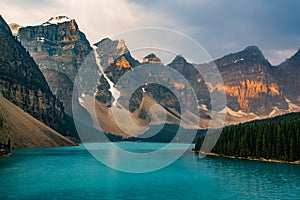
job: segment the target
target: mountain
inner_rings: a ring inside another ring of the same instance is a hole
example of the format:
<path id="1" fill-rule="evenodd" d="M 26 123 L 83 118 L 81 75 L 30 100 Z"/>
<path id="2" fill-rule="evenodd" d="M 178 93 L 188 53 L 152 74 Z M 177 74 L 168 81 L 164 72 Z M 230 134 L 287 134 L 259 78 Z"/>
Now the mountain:
<path id="1" fill-rule="evenodd" d="M 71 146 L 76 144 L 60 134 L 54 130 L 50 128 L 21 109 L 0 95 L 0 118 L 2 122 L 0 129 L 0 142 L 5 142 L 9 139 L 11 140 L 13 148 L 36 147 L 42 147 L 65 146 Z"/>
<path id="2" fill-rule="evenodd" d="M 78 104 L 82 107 L 78 109 L 91 111 L 90 105 L 85 104 L 85 99 L 96 98 L 97 118 L 104 127 L 104 131 L 124 135 L 124 131 L 119 129 L 112 115 L 112 110 L 117 109 L 118 116 L 129 117 L 124 111 L 129 111 L 133 120 L 142 127 L 152 120 L 156 124 L 164 122 L 161 107 L 167 112 L 167 123 L 181 123 L 186 128 L 208 128 L 211 116 L 211 99 L 209 89 L 215 94 L 225 91 L 227 101 L 226 108 L 217 108 L 218 116 L 227 118 L 224 124 L 228 125 L 262 118 L 266 118 L 289 112 L 300 111 L 300 98 L 297 91 L 299 84 L 298 78 L 299 74 L 299 50 L 295 55 L 278 66 L 272 66 L 257 46 L 250 46 L 239 52 L 230 54 L 206 64 L 192 64 L 182 56 L 176 56 L 172 62 L 166 65 L 154 54 L 149 54 L 139 62 L 133 56 L 123 40 L 113 40 L 106 38 L 91 46 L 84 35 L 78 28 L 76 21 L 65 16 L 57 16 L 38 26 L 24 27 L 18 29 L 18 38 L 37 62 L 45 77 L 52 91 L 64 104 L 68 113 L 71 113 L 72 86 L 76 75 L 85 58 L 89 56 L 87 63 L 92 64 L 93 68 L 85 69 L 87 74 L 96 77 L 95 88 L 91 91 L 78 90 Z M 195 69 L 195 65 L 202 69 L 207 69 L 215 64 L 219 70 L 224 83 L 224 87 L 206 81 L 204 77 Z M 153 74 L 156 65 L 169 67 L 180 73 L 188 82 L 182 82 L 180 76 L 169 78 L 171 72 L 164 70 L 158 71 Z M 137 66 L 147 66 L 148 70 L 141 72 L 143 76 L 137 73 L 139 70 Z M 130 120 L 125 128 L 133 132 L 132 127 L 133 125 Z M 151 113 L 151 106 L 159 104 L 161 108 L 156 107 L 155 112 Z M 194 108 L 193 91 L 197 97 L 196 108 Z M 137 83 L 142 83 L 135 91 L 131 91 Z M 130 78 L 124 78 L 127 72 L 134 75 Z M 186 106 L 182 109 L 179 102 L 185 102 Z M 80 88 L 88 84 L 79 81 Z M 149 78 L 150 82 L 144 82 L 145 77 Z M 173 91 L 181 95 L 177 98 Z M 128 106 L 126 99 L 131 99 Z M 193 89 L 189 88 L 188 83 Z"/>
<path id="3" fill-rule="evenodd" d="M 288 105 L 284 98 L 283 91 L 279 89 L 278 80 L 273 75 L 274 68 L 265 58 L 260 50 L 255 46 L 250 46 L 243 50 L 243 51 L 225 56 L 214 61 L 220 72 L 224 82 L 226 96 L 227 98 L 227 106 L 232 110 L 236 112 L 240 111 L 247 113 L 252 113 L 258 116 L 269 116 L 272 111 L 276 110 L 280 110 L 284 111 L 288 110 Z"/>
<path id="4" fill-rule="evenodd" d="M 84 87 L 86 83 L 80 82 L 81 88 L 77 88 L 78 96 L 82 106 L 93 112 L 94 108 L 91 108 L 88 102 L 90 98 L 96 98 L 95 104 L 97 119 L 103 131 L 127 137 L 133 136 L 141 133 L 145 131 L 145 127 L 150 123 L 153 125 L 160 125 L 164 120 L 164 115 L 168 123 L 179 124 L 184 118 L 183 127 L 196 128 L 200 125 L 194 123 L 200 118 L 191 111 L 186 108 L 181 115 L 178 101 L 172 92 L 166 87 L 162 87 L 155 83 L 161 81 L 166 85 L 169 85 L 184 92 L 185 84 L 167 79 L 169 72 L 156 67 L 160 66 L 166 69 L 161 63 L 159 58 L 153 55 L 146 56 L 143 63 L 140 63 L 132 57 L 124 41 L 120 40 L 113 41 L 107 38 L 102 40 L 94 45 L 94 55 L 86 60 L 87 66 L 79 80 L 84 80 L 86 72 L 93 71 L 90 75 L 99 74 L 99 77 L 93 80 L 97 85 L 95 93 L 91 95 L 90 90 L 85 91 Z M 191 95 L 181 95 L 183 101 L 187 101 Z M 143 72 L 139 72 L 138 66 L 147 66 Z M 135 84 L 144 82 L 144 85 L 140 85 L 137 89 Z M 204 120 L 206 125 L 209 117 L 205 115 Z M 145 81 L 145 77 L 149 77 L 149 83 Z M 98 69 L 92 69 L 92 66 L 98 66 Z M 140 73 L 144 73 L 142 77 Z M 129 73 L 131 75 L 126 78 Z M 88 80 L 92 80 L 90 76 Z"/>
<path id="5" fill-rule="evenodd" d="M 300 73 L 300 48 L 293 56 L 285 61 L 275 68 L 274 72 L 274 76 L 279 80 L 279 86 L 280 90 L 284 91 L 284 94 L 285 98 L 289 105 L 290 110 L 296 109 L 294 108 L 297 107 L 299 108 L 300 102 L 300 95 L 299 91 L 300 79 L 299 81 Z"/>
<path id="6" fill-rule="evenodd" d="M 0 44 L 1 42 L 0 51 L 0 94 L 14 104 L 35 118 L 56 131 L 67 136 L 69 133 L 67 127 L 63 104 L 52 94 L 52 93 L 42 73 L 34 61 L 26 50 L 16 39 L 12 34 L 9 27 L 1 16 L 0 19 Z M 21 121 L 21 116 L 17 118 Z M 8 119 L 12 119 L 10 115 Z M 13 125 L 18 127 L 18 124 Z M 17 124 L 20 121 L 16 121 Z M 22 132 L 18 133 L 22 135 Z"/>
<path id="7" fill-rule="evenodd" d="M 226 114 L 225 125 L 235 124 L 261 118 L 266 118 L 285 113 L 299 111 L 300 102 L 296 100 L 300 94 L 296 90 L 300 85 L 298 81 L 299 74 L 299 65 L 296 60 L 295 56 L 278 67 L 270 64 L 259 49 L 255 46 L 250 46 L 239 52 L 230 54 L 206 64 L 197 64 L 197 66 L 203 69 L 211 67 L 215 64 L 217 67 L 224 83 L 224 87 L 207 82 L 204 83 L 212 92 L 225 91 L 227 101 L 226 108 L 219 112 Z M 173 62 L 169 65 L 176 69 L 187 78 L 195 90 L 197 95 L 200 100 L 199 104 L 200 110 L 210 109 L 209 99 L 209 95 L 203 93 L 206 87 L 202 84 L 202 79 L 187 61 L 179 56 L 175 58 Z M 287 63 L 294 63 L 290 67 L 286 67 L 284 71 L 282 68 Z"/>
<path id="8" fill-rule="evenodd" d="M 65 16 L 59 16 L 48 19 L 48 21 L 36 26 L 21 27 L 18 31 L 18 38 L 33 58 L 45 76 L 51 90 L 63 103 L 67 112 L 71 114 L 72 106 L 72 93 L 73 89 L 71 85 L 74 81 L 81 64 L 85 58 L 92 49 L 85 35 L 79 29 L 76 21 Z M 60 81 L 55 80 L 58 76 Z"/>
<path id="9" fill-rule="evenodd" d="M 94 53 L 100 58 L 100 69 L 102 66 L 102 71 L 100 70 L 101 77 L 98 84 L 97 89 L 96 99 L 102 103 L 109 107 L 111 106 L 111 98 L 117 99 L 114 95 L 112 90 L 119 79 L 127 72 L 133 70 L 131 69 L 140 64 L 139 62 L 132 57 L 128 49 L 123 40 L 116 40 L 112 41 L 110 38 L 105 38 L 99 42 L 94 45 L 95 49 Z M 122 95 L 126 95 L 126 93 L 122 93 Z"/>
<path id="10" fill-rule="evenodd" d="M 210 97 L 208 89 L 203 78 L 192 64 L 187 62 L 187 61 L 183 56 L 179 55 L 174 58 L 174 59 L 168 66 L 174 69 L 184 76 L 184 77 L 191 85 L 197 97 L 198 101 L 198 105 L 206 105 L 204 106 L 210 109 L 211 105 L 210 104 Z M 191 101 L 188 99 L 193 99 L 193 96 L 187 96 L 185 94 L 183 101 L 187 102 Z M 180 84 L 177 84 L 179 86 L 175 87 L 178 91 L 181 88 L 187 87 Z M 193 94 L 191 90 L 190 92 L 191 95 Z M 176 85 L 176 82 L 172 84 Z M 192 109 L 191 106 L 190 109 Z M 177 110 L 179 109 L 178 107 Z"/>
<path id="11" fill-rule="evenodd" d="M 198 112 L 192 109 L 192 103 L 189 101 L 194 97 L 185 84 L 180 83 L 178 77 L 172 80 L 167 78 L 169 74 L 162 71 L 155 74 L 153 81 L 154 82 L 159 80 L 172 87 L 168 89 L 161 85 L 153 84 L 144 84 L 131 95 L 128 109 L 132 114 L 133 119 L 141 124 L 148 124 L 149 120 L 155 114 L 147 113 L 152 105 L 159 104 L 167 111 L 168 118 L 166 123 L 179 123 L 185 121 L 182 125 L 188 128 L 205 128 L 209 126 L 211 104 L 210 106 L 210 101 L 209 88 L 213 92 L 224 91 L 226 95 L 227 101 L 226 108 L 222 110 L 218 110 L 220 116 L 226 116 L 225 125 L 229 125 L 258 119 L 267 118 L 284 113 L 299 111 L 300 105 L 297 99 L 299 94 L 296 89 L 299 85 L 297 78 L 299 75 L 299 52 L 294 56 L 279 66 L 272 66 L 256 46 L 250 46 L 239 52 L 230 54 L 216 60 L 212 63 L 196 65 L 201 68 L 208 68 L 214 63 L 219 70 L 224 83 L 224 87 L 218 86 L 214 86 L 213 83 L 205 82 L 204 78 L 195 68 L 194 64 L 190 63 L 182 56 L 176 56 L 172 62 L 166 66 L 173 68 L 182 75 L 191 85 L 197 96 L 200 116 L 194 115 Z M 97 43 L 98 47 L 96 50 L 105 68 L 106 79 L 103 75 L 99 80 L 97 99 L 100 103 L 111 107 L 110 99 L 113 95 L 102 95 L 106 93 L 110 94 L 109 89 L 114 88 L 114 84 L 127 72 L 131 70 L 134 74 L 134 68 L 138 65 L 142 66 L 147 64 L 150 70 L 142 72 L 147 74 L 146 77 L 151 77 L 151 64 L 162 64 L 159 58 L 152 54 L 145 57 L 142 63 L 135 62 L 131 55 L 129 50 L 123 41 L 112 41 L 108 38 Z M 118 105 L 124 106 L 123 96 L 129 95 L 128 88 L 133 88 L 131 80 L 123 80 L 122 85 L 118 85 L 118 90 L 121 95 L 118 97 Z M 174 89 L 180 92 L 187 92 L 178 99 L 170 89 Z M 132 82 L 141 82 L 144 76 L 135 75 Z M 187 102 L 187 110 L 182 110 L 178 101 Z M 164 121 L 160 118 L 154 117 L 157 123 Z M 293 87 L 295 91 L 289 92 L 288 87 Z M 199 120 L 201 124 L 194 124 Z M 111 131 L 119 132 L 116 129 Z M 285 66 L 285 70 L 281 69 Z M 108 84 L 111 80 L 112 84 Z"/>

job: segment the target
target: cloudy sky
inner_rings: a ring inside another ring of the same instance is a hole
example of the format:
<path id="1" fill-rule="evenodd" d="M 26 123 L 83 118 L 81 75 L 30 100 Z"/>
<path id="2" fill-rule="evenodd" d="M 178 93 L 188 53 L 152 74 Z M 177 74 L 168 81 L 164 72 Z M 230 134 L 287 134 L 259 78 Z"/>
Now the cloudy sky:
<path id="1" fill-rule="evenodd" d="M 300 1 L 296 0 L 274 0 L 270 1 L 266 0 L 218 0 L 112 0 L 86 0 L 82 1 L 76 0 L 1 0 L 0 3 L 1 14 L 8 23 L 14 22 L 23 25 L 35 25 L 43 23 L 53 16 L 64 15 L 75 18 L 80 28 L 87 36 L 91 43 L 95 43 L 105 37 L 111 37 L 119 33 L 132 29 L 146 27 L 160 27 L 173 29 L 188 35 L 194 39 L 205 48 L 212 58 L 218 58 L 230 53 L 239 51 L 250 45 L 257 45 L 272 64 L 278 64 L 294 54 L 300 47 Z"/>

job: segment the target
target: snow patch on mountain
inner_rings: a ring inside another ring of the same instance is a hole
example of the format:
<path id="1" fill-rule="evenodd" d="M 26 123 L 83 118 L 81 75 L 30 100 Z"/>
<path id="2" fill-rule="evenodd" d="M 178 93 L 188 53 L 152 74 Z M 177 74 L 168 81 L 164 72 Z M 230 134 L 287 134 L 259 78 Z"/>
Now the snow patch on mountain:
<path id="1" fill-rule="evenodd" d="M 245 58 L 241 58 L 234 61 L 234 63 L 236 63 L 240 61 L 243 61 L 244 59 Z"/>
<path id="2" fill-rule="evenodd" d="M 299 111 L 300 109 L 300 107 L 297 105 L 291 102 L 288 98 L 284 97 L 286 102 L 288 103 L 289 109 L 290 112 L 297 111 Z"/>
<path id="3" fill-rule="evenodd" d="M 86 108 L 84 104 L 85 104 L 84 100 L 80 97 L 78 98 L 80 105 L 85 108 Z"/>
<path id="4" fill-rule="evenodd" d="M 95 59 L 96 61 L 96 63 L 99 68 L 101 75 L 105 78 L 108 83 L 110 87 L 109 90 L 111 93 L 114 99 L 114 101 L 112 105 L 115 106 L 116 106 L 118 100 L 120 96 L 120 91 L 116 89 L 114 84 L 107 76 L 104 72 L 104 69 L 102 65 L 101 64 L 101 60 L 99 55 L 97 51 L 97 47 L 95 46 L 93 46 Z"/>
<path id="5" fill-rule="evenodd" d="M 207 105 L 203 104 L 199 105 L 198 104 L 198 108 L 202 109 L 203 110 L 208 111 Z M 199 102 L 198 101 L 198 103 L 199 103 Z"/>
<path id="6" fill-rule="evenodd" d="M 238 117 L 242 117 L 247 116 L 247 113 L 244 112 L 240 110 L 236 112 L 237 111 L 234 111 L 228 107 L 226 106 L 224 109 L 219 112 L 220 113 L 224 114 L 228 114 L 232 116 Z"/>
<path id="7" fill-rule="evenodd" d="M 70 22 L 71 20 L 71 19 L 65 16 L 56 16 L 58 17 L 53 18 L 55 17 L 52 17 L 46 22 L 41 25 L 46 26 L 51 25 L 55 24 L 55 25 L 67 22 Z"/>
<path id="8" fill-rule="evenodd" d="M 37 41 L 40 42 L 44 42 L 45 40 L 45 38 L 43 37 L 37 37 Z"/>

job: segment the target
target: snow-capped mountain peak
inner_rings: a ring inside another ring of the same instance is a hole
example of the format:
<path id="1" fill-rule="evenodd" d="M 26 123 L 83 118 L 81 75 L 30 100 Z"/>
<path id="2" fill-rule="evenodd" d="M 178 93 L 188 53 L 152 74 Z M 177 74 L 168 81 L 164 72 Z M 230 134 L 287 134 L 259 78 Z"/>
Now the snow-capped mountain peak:
<path id="1" fill-rule="evenodd" d="M 58 16 L 56 17 L 52 17 L 46 22 L 42 24 L 45 26 L 55 24 L 57 25 L 58 24 L 66 22 L 70 22 L 71 20 L 69 17 L 65 16 Z"/>

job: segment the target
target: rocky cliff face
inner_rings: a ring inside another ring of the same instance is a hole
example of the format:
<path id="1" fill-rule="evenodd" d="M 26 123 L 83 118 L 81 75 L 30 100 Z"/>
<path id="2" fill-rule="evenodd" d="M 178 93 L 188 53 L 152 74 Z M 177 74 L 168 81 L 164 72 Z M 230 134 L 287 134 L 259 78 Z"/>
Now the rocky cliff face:
<path id="1" fill-rule="evenodd" d="M 123 40 L 118 41 L 117 39 L 113 41 L 108 38 L 106 38 L 101 41 L 95 44 L 97 54 L 100 59 L 100 63 L 103 68 L 101 73 L 101 77 L 98 84 L 97 89 L 96 99 L 107 106 L 107 107 L 111 107 L 111 98 L 114 98 L 111 91 L 109 89 L 113 87 L 124 74 L 129 71 L 136 66 L 140 64 L 139 62 L 132 57 L 128 49 Z M 127 95 L 124 91 L 121 95 Z M 105 75 L 104 77 L 103 72 Z M 127 87 L 128 85 L 124 86 Z"/>
<path id="2" fill-rule="evenodd" d="M 45 77 L 49 86 L 51 86 L 51 90 L 62 103 L 63 103 L 65 110 L 68 114 L 71 113 L 72 107 L 72 99 L 73 87 L 73 83 L 68 76 L 62 73 L 58 72 L 54 70 L 48 69 L 43 69 L 41 70 Z"/>
<path id="3" fill-rule="evenodd" d="M 226 97 L 227 95 L 227 106 L 234 111 L 242 111 L 248 113 L 253 113 L 259 116 L 268 115 L 275 109 L 288 110 L 288 106 L 282 90 L 280 90 L 278 80 L 273 76 L 274 68 L 265 58 L 259 49 L 253 45 L 240 52 L 228 55 L 216 60 L 215 62 L 220 72 L 224 82 Z"/>
<path id="4" fill-rule="evenodd" d="M 300 50 L 298 50 L 292 57 L 288 59 L 277 67 L 274 67 L 274 75 L 279 81 L 278 80 L 278 85 L 281 91 L 283 91 L 284 97 L 285 95 L 286 100 L 289 104 L 291 111 L 295 105 L 296 105 L 300 106 L 300 92 L 299 94 L 300 81 L 299 76 L 300 78 Z"/>
<path id="5" fill-rule="evenodd" d="M 205 83 L 203 78 L 192 64 L 188 63 L 184 57 L 180 56 L 176 56 L 175 58 L 168 66 L 174 69 L 184 76 L 185 79 L 189 82 L 195 93 L 197 97 L 199 106 L 200 105 L 204 105 L 208 108 L 210 108 L 210 97 L 208 89 Z M 176 81 L 175 84 L 175 89 L 185 89 L 186 87 L 185 85 L 181 85 L 179 84 L 176 88 Z M 188 102 L 190 101 L 188 100 L 194 98 L 191 96 L 185 96 L 185 99 L 182 100 Z"/>
<path id="6" fill-rule="evenodd" d="M 88 41 L 83 33 L 79 29 L 75 20 L 64 16 L 58 16 L 49 20 L 41 25 L 20 28 L 18 32 L 18 38 L 33 58 L 45 76 L 50 88 L 54 94 L 58 96 L 63 103 L 67 111 L 71 112 L 72 105 L 70 93 L 71 93 L 70 85 L 69 81 L 74 82 L 76 75 L 81 64 L 87 55 L 92 50 Z M 56 77 L 60 77 L 60 82 L 54 79 Z M 66 76 L 63 81 L 62 76 Z"/>
<path id="7" fill-rule="evenodd" d="M 65 122 L 64 107 L 51 92 L 43 75 L 34 61 L 27 52 L 11 33 L 9 27 L 1 16 L 0 18 L 0 44 L 1 42 L 0 51 L 0 94 L 36 118 L 57 131 L 63 134 L 67 134 L 67 130 L 65 128 Z"/>

